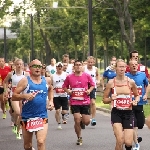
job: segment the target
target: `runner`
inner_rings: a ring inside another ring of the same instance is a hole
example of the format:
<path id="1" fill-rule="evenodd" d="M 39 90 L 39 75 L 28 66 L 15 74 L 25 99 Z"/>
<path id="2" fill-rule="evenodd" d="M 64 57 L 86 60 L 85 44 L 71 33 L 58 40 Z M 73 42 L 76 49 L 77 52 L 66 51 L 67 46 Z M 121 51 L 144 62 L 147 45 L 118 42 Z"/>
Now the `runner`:
<path id="1" fill-rule="evenodd" d="M 67 93 L 63 90 L 62 85 L 64 84 L 64 80 L 65 80 L 68 74 L 65 72 L 63 72 L 63 64 L 60 62 L 59 61 L 56 65 L 56 72 L 54 75 L 53 73 L 52 80 L 54 91 L 54 106 L 56 111 L 55 116 L 55 118 L 58 124 L 58 129 L 62 129 L 61 124 L 61 113 L 62 115 L 62 123 L 65 124 L 67 123 L 68 115 L 68 104 Z M 62 106 L 62 110 L 61 112 L 61 108 Z"/>
<path id="2" fill-rule="evenodd" d="M 27 150 L 32 150 L 32 144 L 33 132 L 35 132 L 37 141 L 37 149 L 40 150 L 46 150 L 45 143 L 47 133 L 48 129 L 48 118 L 47 109 L 53 110 L 53 89 L 51 85 L 51 81 L 49 77 L 45 77 L 41 76 L 42 63 L 37 59 L 32 61 L 29 65 L 30 71 L 30 76 L 23 78 L 18 84 L 15 91 L 14 92 L 12 97 L 12 101 L 21 101 L 23 102 L 22 111 L 21 118 L 22 116 L 22 121 L 21 121 L 23 133 L 24 145 L 24 149 Z"/>
<path id="3" fill-rule="evenodd" d="M 111 69 L 111 62 L 116 62 L 117 58 L 114 56 L 112 56 L 110 62 L 110 64 L 107 68 L 106 66 L 106 70 Z"/>
<path id="4" fill-rule="evenodd" d="M 139 59 L 139 56 L 138 51 L 134 50 L 135 51 L 130 52 L 130 60 L 136 60 L 138 63 Z M 149 79 L 148 69 L 146 68 L 147 67 L 141 64 L 138 64 L 138 71 L 145 72 L 147 78 Z M 127 65 L 126 72 L 130 72 L 130 67 L 128 66 Z"/>
<path id="5" fill-rule="evenodd" d="M 106 86 L 106 89 L 104 90 L 103 101 L 106 104 L 112 103 L 113 107 L 111 111 L 111 120 L 113 128 L 114 133 L 116 138 L 116 145 L 115 150 L 123 150 L 123 144 L 125 144 L 125 146 L 126 150 L 130 150 L 132 149 L 133 137 L 133 123 L 134 119 L 132 109 L 132 104 L 136 106 L 139 100 L 139 96 L 137 88 L 135 82 L 131 79 L 125 76 L 126 64 L 123 60 L 120 59 L 116 61 L 116 70 L 117 76 L 113 79 L 109 80 Z M 135 98 L 136 99 L 132 101 L 132 97 L 131 93 L 132 91 Z M 112 93 L 111 97 L 110 98 L 110 93 Z"/>
<path id="6" fill-rule="evenodd" d="M 94 66 L 95 62 L 95 58 L 93 56 L 89 56 L 87 59 L 87 64 L 88 65 L 84 66 L 84 72 L 88 74 L 92 77 L 93 81 L 95 84 L 95 88 L 91 91 L 90 96 L 91 102 L 90 106 L 91 110 L 91 117 L 92 117 L 91 121 L 91 125 L 94 126 L 96 125 L 96 119 L 95 121 L 96 111 L 96 106 L 95 102 L 96 98 L 96 89 L 97 87 L 100 83 L 100 75 L 98 71 L 98 68 Z"/>
<path id="7" fill-rule="evenodd" d="M 114 79 L 112 78 L 116 77 L 116 70 L 115 69 L 116 61 L 111 61 L 111 67 L 108 69 L 104 71 L 103 76 L 101 80 L 101 84 L 104 91 L 105 87 L 105 85 L 104 80 L 107 79 L 107 83 L 110 79 Z"/>
<path id="8" fill-rule="evenodd" d="M 143 105 L 147 103 L 147 99 L 148 93 L 149 92 L 148 85 L 149 85 L 148 80 L 144 72 L 140 72 L 136 70 L 138 70 L 138 64 L 136 60 L 132 60 L 129 62 L 130 72 L 131 73 L 126 73 L 126 76 L 130 77 L 129 78 L 134 80 L 139 92 L 140 97 L 140 101 L 139 101 L 137 106 L 133 106 L 132 110 L 133 110 L 135 116 L 134 123 L 134 140 L 135 146 L 133 150 L 139 150 L 140 147 L 139 142 L 140 142 L 143 140 L 139 138 L 137 140 L 137 129 L 142 129 L 144 126 L 145 122 L 145 118 L 144 114 Z"/>
<path id="9" fill-rule="evenodd" d="M 3 82 L 7 75 L 11 70 L 12 69 L 8 66 L 5 66 L 5 62 L 4 58 L 0 58 L 0 87 L 3 91 L 4 90 L 3 86 Z M 6 106 L 5 106 L 7 103 L 8 98 L 6 97 L 4 97 L 3 93 L 0 97 L 1 107 L 3 113 L 2 118 L 5 119 L 6 119 Z"/>
<path id="10" fill-rule="evenodd" d="M 11 72 L 10 71 L 4 81 L 4 88 L 7 89 L 9 80 L 11 79 L 12 85 L 10 96 L 11 97 L 15 89 L 16 88 L 19 81 L 26 76 L 29 76 L 29 73 L 23 71 L 23 60 L 21 59 L 17 59 L 17 61 L 16 59 L 14 63 L 15 67 L 15 70 Z M 23 133 L 22 132 L 20 128 L 20 119 L 22 118 L 20 118 L 22 106 L 22 102 L 16 101 L 12 101 L 10 100 L 11 105 L 13 113 L 14 121 L 14 126 L 12 130 L 16 135 L 17 140 L 18 139 L 21 139 L 21 136 L 19 136 Z M 5 90 L 4 95 L 8 96 L 8 92 L 9 91 Z"/>
<path id="11" fill-rule="evenodd" d="M 82 68 L 83 66 L 81 61 L 77 60 L 76 60 L 74 64 L 74 73 L 67 76 L 66 80 L 64 82 L 63 86 L 64 90 L 69 94 L 67 95 L 71 95 L 70 100 L 71 110 L 74 117 L 75 124 L 74 126 L 76 134 L 78 139 L 76 144 L 78 145 L 82 145 L 82 139 L 81 132 L 81 128 L 84 128 L 85 126 L 90 124 L 90 97 L 88 96 L 93 89 L 95 85 L 90 75 L 87 74 L 83 72 Z M 90 89 L 89 87 L 90 84 Z M 81 117 L 82 114 L 82 119 Z"/>
<path id="12" fill-rule="evenodd" d="M 46 71 L 51 75 L 55 73 L 56 71 L 56 61 L 53 57 L 51 60 L 50 66 L 49 64 L 46 68 Z"/>

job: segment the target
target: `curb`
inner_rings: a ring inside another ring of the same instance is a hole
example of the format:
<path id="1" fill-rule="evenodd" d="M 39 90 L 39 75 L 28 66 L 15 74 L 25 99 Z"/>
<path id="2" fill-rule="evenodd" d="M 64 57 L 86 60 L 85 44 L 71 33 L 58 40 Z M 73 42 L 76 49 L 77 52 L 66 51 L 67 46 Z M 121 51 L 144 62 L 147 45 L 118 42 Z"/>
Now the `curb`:
<path id="1" fill-rule="evenodd" d="M 111 111 L 111 110 L 105 108 L 99 107 L 97 107 L 96 110 L 102 111 L 106 113 L 109 113 L 110 115 Z"/>

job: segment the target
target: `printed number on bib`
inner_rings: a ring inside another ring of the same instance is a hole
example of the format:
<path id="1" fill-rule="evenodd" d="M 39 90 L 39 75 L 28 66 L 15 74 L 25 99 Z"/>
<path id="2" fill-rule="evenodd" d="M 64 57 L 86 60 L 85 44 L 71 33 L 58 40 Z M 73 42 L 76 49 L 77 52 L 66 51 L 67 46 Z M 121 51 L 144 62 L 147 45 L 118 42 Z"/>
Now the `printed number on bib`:
<path id="1" fill-rule="evenodd" d="M 73 100 L 84 100 L 85 93 L 85 89 L 83 88 L 73 88 L 72 91 L 72 95 L 71 96 Z"/>
<path id="2" fill-rule="evenodd" d="M 114 100 L 114 107 L 119 108 L 126 109 L 124 108 L 129 108 L 131 105 L 131 100 L 130 95 L 118 95 L 116 100 Z"/>
<path id="3" fill-rule="evenodd" d="M 140 66 L 140 71 L 145 71 L 145 66 Z"/>
<path id="4" fill-rule="evenodd" d="M 43 119 L 41 118 L 31 118 L 27 120 L 27 124 L 26 127 L 27 131 L 31 132 L 38 131 L 44 129 L 43 124 Z"/>
<path id="5" fill-rule="evenodd" d="M 61 88 L 55 88 L 56 93 L 65 93 L 63 89 Z"/>

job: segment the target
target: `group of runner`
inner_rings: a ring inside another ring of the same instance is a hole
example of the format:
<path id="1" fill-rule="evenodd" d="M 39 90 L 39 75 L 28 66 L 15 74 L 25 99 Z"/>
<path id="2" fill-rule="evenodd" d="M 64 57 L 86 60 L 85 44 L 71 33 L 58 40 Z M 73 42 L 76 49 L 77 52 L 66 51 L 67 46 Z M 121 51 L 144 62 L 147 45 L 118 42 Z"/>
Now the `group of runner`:
<path id="1" fill-rule="evenodd" d="M 21 59 L 17 59 L 13 62 L 11 61 L 6 64 L 4 58 L 0 58 L 0 97 L 2 113 L 3 113 L 2 118 L 6 119 L 6 109 L 8 109 L 8 101 L 10 106 L 11 124 L 17 139 L 21 139 L 21 134 L 23 134 L 24 146 L 24 150 L 33 150 L 32 143 L 33 133 L 36 132 L 36 137 L 38 150 L 45 150 L 45 142 L 48 129 L 48 114 L 47 110 L 53 110 L 55 107 L 55 117 L 58 129 L 62 129 L 62 124 L 67 124 L 70 110 L 74 118 L 74 127 L 77 138 L 76 145 L 82 145 L 82 138 L 81 129 L 85 129 L 85 126 L 89 125 L 96 126 L 96 107 L 95 103 L 96 97 L 96 90 L 98 86 L 102 85 L 104 91 L 103 98 L 103 102 L 111 105 L 111 121 L 116 139 L 116 145 L 115 150 L 123 150 L 123 145 L 125 145 L 126 150 L 131 150 L 134 142 L 133 150 L 137 150 L 141 149 L 139 144 L 142 140 L 142 137 L 139 137 L 137 129 L 142 129 L 145 123 L 145 118 L 143 109 L 143 105 L 147 103 L 147 98 L 149 91 L 148 72 L 146 67 L 138 63 L 138 51 L 134 51 L 130 53 L 130 61 L 128 67 L 123 59 L 118 59 L 117 61 L 116 57 L 112 57 L 110 64 L 105 70 L 102 78 L 100 80 L 100 74 L 97 67 L 95 67 L 95 59 L 93 56 L 89 56 L 86 61 L 74 60 L 75 59 L 69 60 L 69 55 L 65 54 L 62 57 L 62 62 L 58 62 L 53 58 L 48 66 L 47 66 L 36 59 L 32 61 L 27 65 Z M 149 120 L 147 120 L 147 125 L 149 126 Z M 105 79 L 107 79 L 107 83 L 105 85 Z"/>

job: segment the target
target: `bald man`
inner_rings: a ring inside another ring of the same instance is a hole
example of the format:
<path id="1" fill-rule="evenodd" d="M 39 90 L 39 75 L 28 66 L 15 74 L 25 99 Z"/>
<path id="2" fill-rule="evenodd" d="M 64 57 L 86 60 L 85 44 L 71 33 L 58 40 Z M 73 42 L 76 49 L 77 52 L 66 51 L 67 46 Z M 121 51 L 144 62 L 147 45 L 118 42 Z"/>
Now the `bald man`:
<path id="1" fill-rule="evenodd" d="M 21 118 L 22 116 L 22 122 L 21 120 L 23 134 L 24 144 L 24 149 L 27 150 L 33 150 L 32 146 L 32 142 L 33 132 L 35 132 L 37 141 L 37 149 L 40 150 L 46 150 L 45 145 L 46 137 L 48 129 L 48 118 L 47 109 L 52 110 L 53 108 L 53 89 L 51 85 L 51 79 L 46 77 L 41 76 L 42 64 L 38 59 L 32 61 L 29 65 L 30 72 L 30 76 L 26 77 L 23 78 L 18 84 L 12 96 L 12 101 L 21 101 L 23 102 L 22 111 Z"/>

